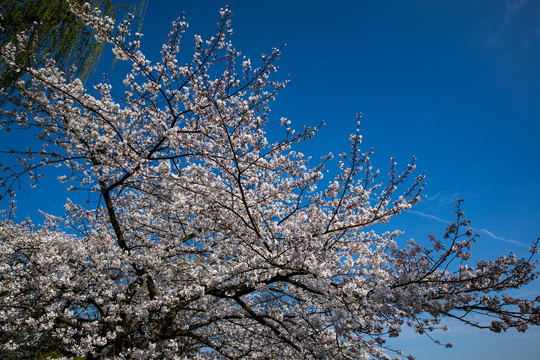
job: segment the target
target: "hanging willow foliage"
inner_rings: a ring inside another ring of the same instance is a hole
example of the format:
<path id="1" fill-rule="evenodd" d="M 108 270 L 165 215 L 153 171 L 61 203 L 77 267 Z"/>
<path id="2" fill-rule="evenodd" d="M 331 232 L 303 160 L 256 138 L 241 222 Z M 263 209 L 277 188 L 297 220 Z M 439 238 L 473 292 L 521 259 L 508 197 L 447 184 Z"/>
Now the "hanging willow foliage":
<path id="1" fill-rule="evenodd" d="M 0 33 L 0 46 L 15 40 L 18 34 L 26 30 L 30 34 L 27 46 L 32 47 L 36 55 L 34 59 L 26 58 L 22 52 L 18 54 L 19 60 L 30 66 L 39 66 L 49 53 L 56 62 L 58 67 L 67 71 L 74 71 L 77 76 L 85 81 L 94 70 L 100 57 L 104 44 L 96 41 L 93 36 L 93 31 L 87 27 L 70 11 L 68 2 L 64 0 L 0 0 L 0 8 L 1 14 L 0 25 L 3 29 Z M 137 6 L 128 0 L 76 0 L 72 3 L 82 6 L 86 1 L 93 7 L 98 7 L 104 15 L 118 17 L 129 13 L 133 13 L 141 26 L 148 0 L 138 0 Z M 13 91 L 13 84 L 25 75 L 23 71 L 17 72 L 0 63 L 0 85 L 8 94 Z"/>

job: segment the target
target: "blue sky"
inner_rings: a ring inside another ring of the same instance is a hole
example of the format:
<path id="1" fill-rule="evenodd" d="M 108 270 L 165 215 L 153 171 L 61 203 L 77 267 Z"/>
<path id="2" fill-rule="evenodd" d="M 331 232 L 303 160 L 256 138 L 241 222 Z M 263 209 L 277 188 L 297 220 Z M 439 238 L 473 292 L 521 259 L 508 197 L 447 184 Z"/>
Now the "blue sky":
<path id="1" fill-rule="evenodd" d="M 285 44 L 277 76 L 291 80 L 272 106 L 271 116 L 276 121 L 284 115 L 297 125 L 318 125 L 323 119 L 327 125 L 303 151 L 316 157 L 331 151 L 336 154 L 348 148 L 347 137 L 356 127 L 355 113 L 363 112 L 361 128 L 366 148 L 375 148 L 374 163 L 385 170 L 392 155 L 404 166 L 416 155 L 419 171 L 425 171 L 427 177 L 426 198 L 408 214 L 394 220 L 392 225 L 407 232 L 404 237 L 424 238 L 429 233 L 441 233 L 452 216 L 452 207 L 456 198 L 465 198 L 464 209 L 481 236 L 475 252 L 478 257 L 492 258 L 513 251 L 522 256 L 527 254 L 527 246 L 540 235 L 540 192 L 538 188 L 540 171 L 540 64 L 540 1 L 467 1 L 457 0 L 371 1 L 357 0 L 309 1 L 232 1 L 234 45 L 254 61 L 272 48 Z M 406 334 L 398 344 L 421 359 L 536 359 L 540 349 L 538 328 L 522 335 L 515 332 L 494 334 L 453 324 L 450 331 L 440 335 L 441 342 L 454 342 L 452 350 L 431 344 L 429 338 Z M 142 30 L 148 51 L 158 50 L 166 35 L 170 21 L 184 10 L 190 26 L 184 45 L 188 56 L 194 33 L 210 36 L 215 30 L 218 9 L 226 5 L 225 1 L 150 1 Z M 531 296 L 538 295 L 538 282 L 523 292 Z"/>
<path id="2" fill-rule="evenodd" d="M 318 125 L 323 119 L 327 124 L 311 144 L 301 150 L 316 157 L 331 151 L 336 154 L 347 149 L 347 135 L 355 130 L 357 112 L 363 112 L 361 128 L 366 149 L 375 148 L 374 163 L 384 171 L 392 155 L 404 166 L 416 155 L 418 171 L 425 171 L 427 177 L 426 198 L 410 212 L 394 220 L 391 224 L 407 232 L 404 237 L 425 238 L 425 234 L 442 232 L 447 221 L 452 219 L 452 206 L 456 198 L 465 198 L 464 209 L 481 237 L 476 247 L 476 256 L 490 258 L 513 251 L 522 256 L 527 254 L 527 246 L 540 235 L 540 167 L 540 40 L 540 0 L 452 0 L 367 1 L 275 0 L 271 1 L 232 1 L 234 45 L 254 61 L 274 47 L 286 44 L 277 76 L 283 79 L 290 75 L 290 83 L 272 106 L 272 118 L 288 117 L 294 125 Z M 441 335 L 441 342 L 454 341 L 454 349 L 431 345 L 428 339 L 405 335 L 399 344 L 421 359 L 536 359 L 540 349 L 538 328 L 526 333 L 492 334 L 456 325 L 447 333 Z M 170 22 L 184 10 L 190 27 L 184 46 L 185 55 L 190 56 L 194 32 L 207 37 L 214 33 L 219 9 L 227 2 L 214 0 L 196 1 L 150 0 L 143 27 L 143 47 L 152 58 L 166 39 Z M 51 206 L 57 211 L 48 195 L 33 191 L 18 196 L 21 212 L 31 214 L 36 205 L 46 210 Z M 538 295 L 537 282 L 523 292 L 533 296 Z M 102 63 L 98 71 L 111 72 L 110 64 Z"/>
<path id="3" fill-rule="evenodd" d="M 465 209 L 478 229 L 485 229 L 484 238 L 502 249 L 519 249 L 517 242 L 528 244 L 540 235 L 540 192 L 536 187 L 540 174 L 540 144 L 537 140 L 540 128 L 540 2 L 536 1 L 340 1 L 232 1 L 234 45 L 254 61 L 272 48 L 285 44 L 278 77 L 290 76 L 291 82 L 272 106 L 272 116 L 277 119 L 284 115 L 297 125 L 316 125 L 323 119 L 327 125 L 305 153 L 321 155 L 330 151 L 337 153 L 346 148 L 346 137 L 356 128 L 355 112 L 363 112 L 362 130 L 367 149 L 375 147 L 375 163 L 383 169 L 391 156 L 396 156 L 399 164 L 407 165 L 413 155 L 418 158 L 418 169 L 426 172 L 428 198 L 414 210 L 446 220 L 450 218 L 452 204 L 457 197 L 466 198 Z M 212 35 L 218 10 L 226 1 L 150 1 L 143 27 L 148 51 L 157 50 L 165 38 L 170 21 L 184 10 L 191 27 L 184 44 L 189 54 L 193 33 Z M 422 221 L 438 221 L 425 216 Z"/>

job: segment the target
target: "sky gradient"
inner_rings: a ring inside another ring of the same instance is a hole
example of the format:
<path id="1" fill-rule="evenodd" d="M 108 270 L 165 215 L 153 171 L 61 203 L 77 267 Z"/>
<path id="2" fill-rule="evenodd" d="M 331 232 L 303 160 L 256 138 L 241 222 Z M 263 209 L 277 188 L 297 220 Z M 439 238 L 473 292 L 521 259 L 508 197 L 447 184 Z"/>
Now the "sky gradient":
<path id="1" fill-rule="evenodd" d="M 404 238 L 424 239 L 430 232 L 441 234 L 452 217 L 452 206 L 457 198 L 465 198 L 464 210 L 481 237 L 473 252 L 476 257 L 491 258 L 512 251 L 526 257 L 528 247 L 540 234 L 540 168 L 540 20 L 540 1 L 515 0 L 467 1 L 460 0 L 358 1 L 288 1 L 232 1 L 234 45 L 256 64 L 261 54 L 285 44 L 277 78 L 286 79 L 290 74 L 290 82 L 272 106 L 271 120 L 277 123 L 282 116 L 291 119 L 293 126 L 327 124 L 312 142 L 302 147 L 302 151 L 317 158 L 329 152 L 337 154 L 348 148 L 347 138 L 356 128 L 355 112 L 363 112 L 361 131 L 366 149 L 375 148 L 374 164 L 385 173 L 391 156 L 396 156 L 397 163 L 405 167 L 415 155 L 419 173 L 425 171 L 427 177 L 426 198 L 409 212 L 392 221 L 390 225 L 405 231 Z M 443 343 L 454 342 L 452 350 L 434 345 L 427 338 L 407 333 L 396 343 L 419 360 L 440 359 L 537 359 L 540 351 L 538 328 L 521 335 L 514 331 L 504 334 L 492 334 L 456 324 L 439 336 Z M 142 49 L 151 58 L 157 55 L 174 19 L 184 10 L 190 27 L 183 44 L 186 60 L 192 55 L 194 33 L 209 38 L 215 31 L 219 8 L 226 5 L 225 1 L 176 1 L 150 0 L 144 21 Z M 53 201 L 51 193 L 30 192 L 18 195 L 21 216 L 35 216 L 35 206 L 54 213 L 60 211 L 63 201 Z M 522 291 L 531 297 L 539 294 L 539 281 Z M 98 72 L 116 72 L 106 60 L 98 66 Z"/>
<path id="2" fill-rule="evenodd" d="M 426 198 L 409 213 L 394 219 L 391 225 L 405 231 L 404 238 L 424 239 L 428 233 L 441 234 L 452 215 L 452 206 L 457 198 L 465 198 L 464 210 L 481 237 L 473 251 L 476 257 L 492 258 L 512 251 L 525 257 L 529 246 L 540 234 L 540 191 L 538 187 L 540 175 L 540 33 L 540 1 L 444 1 L 440 0 L 388 1 L 279 1 L 232 1 L 233 21 L 233 44 L 255 63 L 262 53 L 269 53 L 271 48 L 286 44 L 279 65 L 278 79 L 290 76 L 290 82 L 271 107 L 274 121 L 286 116 L 295 126 L 327 124 L 313 141 L 301 149 L 316 158 L 330 152 L 336 154 L 348 149 L 347 137 L 355 130 L 357 112 L 363 112 L 361 128 L 366 150 L 375 148 L 374 163 L 385 173 L 391 156 L 396 156 L 398 164 L 406 166 L 415 155 L 419 172 L 426 171 Z M 525 360 L 537 359 L 540 349 L 538 328 L 522 335 L 515 332 L 495 334 L 454 324 L 449 331 L 439 335 L 442 343 L 451 342 L 455 345 L 451 350 L 434 344 L 425 336 L 406 334 L 395 343 L 421 360 L 459 358 L 463 360 L 519 358 Z M 158 51 L 168 32 L 168 25 L 179 12 L 185 11 L 190 27 L 184 42 L 185 55 L 190 56 L 195 33 L 208 37 L 214 33 L 218 9 L 226 5 L 226 1 L 160 1 L 150 0 L 142 31 L 149 51 Z M 534 296 L 540 294 L 537 282 L 523 292 Z"/>

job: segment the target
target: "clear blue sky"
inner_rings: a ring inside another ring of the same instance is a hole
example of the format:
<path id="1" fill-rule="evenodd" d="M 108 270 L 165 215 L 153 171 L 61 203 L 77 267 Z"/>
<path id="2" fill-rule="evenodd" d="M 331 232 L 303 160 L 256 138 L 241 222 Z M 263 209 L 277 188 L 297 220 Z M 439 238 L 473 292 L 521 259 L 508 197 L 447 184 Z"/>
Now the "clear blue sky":
<path id="1" fill-rule="evenodd" d="M 391 223 L 406 232 L 405 237 L 423 238 L 430 232 L 441 233 L 451 216 L 453 202 L 457 197 L 465 199 L 464 209 L 481 236 L 476 251 L 476 256 L 489 258 L 513 251 L 522 256 L 527 254 L 526 246 L 540 236 L 540 140 L 540 0 L 419 0 L 373 1 L 355 0 L 232 1 L 234 45 L 254 61 L 272 48 L 285 44 L 278 77 L 290 76 L 291 82 L 272 107 L 272 118 L 288 117 L 295 125 L 316 125 L 323 119 L 327 125 L 304 152 L 317 156 L 331 151 L 337 153 L 346 149 L 348 134 L 355 130 L 355 112 L 362 112 L 364 116 L 361 127 L 367 149 L 375 147 L 374 163 L 384 170 L 391 156 L 396 156 L 399 164 L 406 165 L 414 154 L 418 159 L 418 169 L 427 174 L 426 198 L 410 212 Z M 538 359 L 540 332 L 537 328 L 525 334 L 493 334 L 457 325 L 440 337 L 442 342 L 454 341 L 454 349 L 431 345 L 429 339 L 406 335 L 399 344 L 421 360 L 438 359 Z M 214 33 L 219 9 L 227 2 L 214 0 L 196 1 L 150 0 L 143 27 L 143 48 L 156 55 L 169 30 L 169 24 L 181 11 L 185 11 L 190 27 L 184 46 L 185 55 L 191 55 L 194 33 L 208 37 Z M 46 210 L 45 198 L 33 191 L 18 198 L 21 207 L 35 207 L 37 202 Z M 530 296 L 540 294 L 537 282 L 524 291 Z M 110 65 L 102 64 L 99 69 L 110 73 Z"/>
<path id="2" fill-rule="evenodd" d="M 397 156 L 398 163 L 406 165 L 414 154 L 418 159 L 418 169 L 427 173 L 427 199 L 414 210 L 444 219 L 450 218 L 453 201 L 458 197 L 466 198 L 465 209 L 478 229 L 486 229 L 497 237 L 529 244 L 540 235 L 540 192 L 537 187 L 540 182 L 540 28 L 540 1 L 525 0 L 455 1 L 437 0 L 413 1 L 232 1 L 235 46 L 253 60 L 274 48 L 286 43 L 277 77 L 290 75 L 291 82 L 271 108 L 274 119 L 285 116 L 298 126 L 305 124 L 317 125 L 322 119 L 328 124 L 306 152 L 318 155 L 331 151 L 337 153 L 347 147 L 346 138 L 356 125 L 355 112 L 363 112 L 362 130 L 367 148 L 375 147 L 375 163 L 385 168 L 390 156 Z M 191 27 L 184 44 L 186 53 L 190 53 L 193 33 L 213 35 L 219 7 L 226 5 L 225 1 L 150 1 L 143 28 L 147 49 L 156 51 L 166 38 L 170 21 L 184 10 Z M 485 240 L 501 249 L 520 249 L 518 244 L 494 238 L 483 232 Z"/>
<path id="3" fill-rule="evenodd" d="M 283 115 L 299 126 L 305 124 L 316 125 L 323 119 L 327 125 L 304 152 L 316 155 L 346 150 L 348 134 L 356 128 L 355 112 L 363 112 L 362 131 L 367 149 L 375 147 L 375 164 L 385 169 L 391 156 L 396 156 L 399 164 L 406 165 L 414 154 L 418 159 L 418 169 L 427 175 L 426 199 L 414 209 L 417 213 L 404 215 L 394 221 L 395 226 L 406 231 L 405 237 L 423 238 L 430 232 L 440 233 L 446 227 L 443 221 L 452 219 L 452 206 L 456 198 L 465 198 L 465 212 L 481 235 L 476 251 L 479 257 L 493 257 L 513 251 L 524 257 L 528 249 L 518 243 L 529 244 L 540 235 L 540 140 L 540 1 L 505 1 L 419 0 L 413 1 L 307 0 L 240 1 L 232 1 L 234 45 L 254 61 L 272 48 L 285 44 L 278 77 L 290 76 L 291 82 L 272 107 L 272 116 L 276 121 Z M 454 341 L 453 349 L 432 345 L 427 337 L 406 336 L 398 343 L 422 360 L 439 359 L 538 359 L 540 332 L 535 328 L 529 333 L 493 334 L 456 325 L 449 332 L 441 335 L 441 342 Z M 183 10 L 191 26 L 184 45 L 189 56 L 194 32 L 210 37 L 215 29 L 218 9 L 226 5 L 226 1 L 150 1 L 143 28 L 144 37 L 156 51 L 165 39 L 169 22 Z M 526 290 L 529 294 L 540 295 L 538 283 Z"/>

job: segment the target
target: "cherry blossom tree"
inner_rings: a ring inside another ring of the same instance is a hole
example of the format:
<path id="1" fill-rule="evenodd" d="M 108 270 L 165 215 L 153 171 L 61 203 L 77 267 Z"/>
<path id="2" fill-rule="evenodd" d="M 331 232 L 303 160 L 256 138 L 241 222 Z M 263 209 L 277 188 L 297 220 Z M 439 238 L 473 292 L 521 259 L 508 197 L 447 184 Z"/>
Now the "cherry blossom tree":
<path id="1" fill-rule="evenodd" d="M 73 192 L 88 192 L 88 201 L 67 200 L 63 219 L 48 215 L 40 226 L 28 220 L 18 223 L 6 214 L 0 224 L 0 355 L 4 358 L 63 356 L 70 358 L 285 359 L 386 359 L 403 356 L 401 350 L 389 348 L 387 341 L 409 326 L 420 335 L 444 327 L 444 318 L 454 318 L 472 326 L 499 332 L 515 327 L 520 332 L 540 323 L 538 301 L 513 297 L 507 293 L 531 282 L 536 277 L 535 244 L 527 260 L 511 255 L 472 263 L 470 250 L 477 237 L 469 227 L 459 201 L 455 208 L 456 220 L 440 239 L 432 235 L 424 244 L 399 239 L 400 231 L 376 233 L 371 225 L 385 223 L 420 200 L 424 175 L 413 176 L 415 161 L 400 171 L 393 159 L 385 180 L 370 164 L 371 151 L 362 153 L 360 132 L 350 135 L 350 152 L 340 154 L 338 174 L 328 181 L 325 168 L 332 154 L 315 163 L 294 148 L 296 143 L 312 139 L 318 128 L 294 129 L 286 118 L 281 120 L 282 139 L 270 142 L 267 131 L 269 104 L 286 83 L 273 80 L 280 49 L 275 49 L 255 65 L 231 45 L 230 8 L 221 9 L 217 34 L 206 41 L 196 35 L 193 59 L 182 65 L 179 61 L 180 42 L 187 26 L 182 16 L 174 24 L 158 61 L 150 61 L 139 49 L 142 34 L 130 34 L 128 21 L 118 24 L 88 8 L 73 11 L 112 47 L 115 56 L 132 67 L 123 80 L 123 93 L 104 82 L 87 90 L 79 79 L 66 76 L 51 60 L 43 68 L 23 68 L 27 75 L 17 83 L 17 93 L 10 98 L 18 111 L 2 110 L 3 130 L 16 126 L 36 133 L 41 148 L 9 152 L 20 161 L 17 166 L 3 166 L 2 196 L 12 197 L 20 184 L 36 185 L 47 168 L 56 167 L 65 174 L 58 178 Z M 14 55 L 16 45 L 10 43 L 1 50 L 2 61 L 17 70 L 22 66 Z"/>

